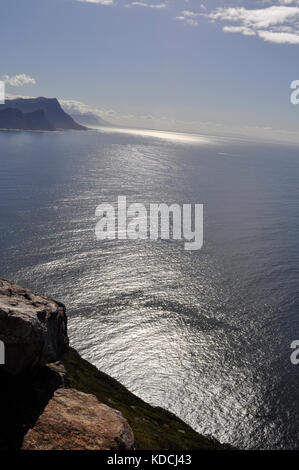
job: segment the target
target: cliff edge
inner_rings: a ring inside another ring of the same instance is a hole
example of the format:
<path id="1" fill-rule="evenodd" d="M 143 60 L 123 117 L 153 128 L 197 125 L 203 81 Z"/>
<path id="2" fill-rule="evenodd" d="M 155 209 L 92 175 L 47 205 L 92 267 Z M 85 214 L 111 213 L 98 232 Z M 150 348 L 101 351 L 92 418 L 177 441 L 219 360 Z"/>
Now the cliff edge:
<path id="1" fill-rule="evenodd" d="M 0 433 L 0 450 L 133 450 L 221 450 L 227 447 L 210 438 L 199 435 L 181 420 L 166 410 L 149 405 L 129 391 L 117 381 L 99 370 L 81 357 L 74 349 L 68 347 L 67 320 L 64 305 L 45 296 L 31 291 L 0 278 L 0 347 L 0 399 L 1 428 Z"/>
<path id="2" fill-rule="evenodd" d="M 39 97 L 37 98 L 18 98 L 5 101 L 5 104 L 0 104 L 0 128 L 3 129 L 52 131 L 59 130 L 87 130 L 87 127 L 79 124 L 68 114 L 63 110 L 59 102 L 56 98 L 51 98 Z"/>

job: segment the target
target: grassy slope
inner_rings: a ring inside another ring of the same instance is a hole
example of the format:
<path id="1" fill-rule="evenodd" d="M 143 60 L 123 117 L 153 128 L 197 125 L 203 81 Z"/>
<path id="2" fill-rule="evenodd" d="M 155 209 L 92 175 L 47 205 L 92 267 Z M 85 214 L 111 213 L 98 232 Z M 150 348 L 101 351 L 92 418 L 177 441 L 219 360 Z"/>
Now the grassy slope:
<path id="1" fill-rule="evenodd" d="M 227 447 L 215 441 L 200 435 L 193 430 L 177 417 L 161 408 L 151 406 L 140 399 L 130 392 L 116 380 L 105 374 L 83 359 L 80 356 L 74 349 L 70 349 L 62 361 L 66 369 L 70 383 L 70 386 L 86 393 L 90 393 L 96 395 L 99 401 L 108 405 L 121 411 L 128 421 L 134 432 L 136 449 L 145 450 L 190 450 L 194 449 L 211 450 L 221 450 Z"/>

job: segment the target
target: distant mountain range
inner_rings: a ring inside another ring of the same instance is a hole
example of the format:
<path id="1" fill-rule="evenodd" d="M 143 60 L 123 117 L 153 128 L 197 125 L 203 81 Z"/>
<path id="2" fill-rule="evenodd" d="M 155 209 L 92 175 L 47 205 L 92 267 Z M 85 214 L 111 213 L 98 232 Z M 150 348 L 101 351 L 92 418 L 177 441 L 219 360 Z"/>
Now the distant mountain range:
<path id="1" fill-rule="evenodd" d="M 20 98 L 5 101 L 5 104 L 0 105 L 0 129 L 31 130 L 37 130 L 48 131 L 72 129 L 75 130 L 88 130 L 85 126 L 77 123 L 72 117 L 63 110 L 56 98 L 51 99 L 42 97 L 26 99 Z"/>
<path id="2" fill-rule="evenodd" d="M 111 124 L 98 116 L 91 112 L 84 113 L 80 114 L 71 112 L 70 114 L 73 119 L 77 122 L 83 125 L 90 126 L 96 126 L 94 127 L 101 126 L 111 126 Z"/>

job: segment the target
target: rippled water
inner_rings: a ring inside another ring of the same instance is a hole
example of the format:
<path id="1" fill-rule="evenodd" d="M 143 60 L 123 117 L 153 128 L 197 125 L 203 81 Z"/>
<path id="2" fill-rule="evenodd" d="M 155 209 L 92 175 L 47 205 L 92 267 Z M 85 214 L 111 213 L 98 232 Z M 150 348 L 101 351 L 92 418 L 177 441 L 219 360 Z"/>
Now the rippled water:
<path id="1" fill-rule="evenodd" d="M 299 446 L 298 385 L 299 366 L 290 364 L 291 342 L 298 338 L 299 230 L 299 155 L 296 147 L 166 133 L 105 129 L 83 133 L 0 133 L 0 211 L 1 275 L 61 300 L 68 306 L 70 336 L 73 345 L 90 361 L 118 379 L 132 391 L 150 403 L 168 408 L 199 431 L 243 448 L 294 448 Z M 97 241 L 94 234 L 96 206 L 102 202 L 116 203 L 118 195 L 127 195 L 129 202 L 205 203 L 204 248 L 197 252 L 185 252 L 180 241 Z"/>

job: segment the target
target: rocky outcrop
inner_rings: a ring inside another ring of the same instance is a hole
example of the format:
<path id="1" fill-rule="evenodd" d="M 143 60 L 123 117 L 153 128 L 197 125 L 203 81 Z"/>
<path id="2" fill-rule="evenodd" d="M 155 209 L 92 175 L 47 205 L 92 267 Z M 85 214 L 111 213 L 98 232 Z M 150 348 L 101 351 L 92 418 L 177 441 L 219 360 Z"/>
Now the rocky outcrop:
<path id="1" fill-rule="evenodd" d="M 163 408 L 152 406 L 135 395 L 115 379 L 101 371 L 80 356 L 76 350 L 70 348 L 68 352 L 62 359 L 70 387 L 96 396 L 100 402 L 105 404 L 120 411 L 127 420 L 133 431 L 135 439 L 135 450 L 217 450 L 232 449 L 231 447 L 220 443 L 211 437 L 201 435 L 195 431 L 188 425 L 176 416 Z"/>
<path id="2" fill-rule="evenodd" d="M 134 437 L 131 428 L 120 412 L 105 405 L 99 402 L 95 396 L 77 391 L 73 389 L 63 389 L 57 391 L 54 396 L 49 402 L 44 411 L 37 421 L 33 428 L 29 430 L 23 441 L 22 449 L 27 450 L 129 450 L 133 449 L 134 443 Z"/>
<path id="3" fill-rule="evenodd" d="M 5 364 L 0 366 L 0 450 L 35 449 L 85 449 L 128 450 L 134 447 L 139 450 L 220 450 L 228 448 L 211 438 L 199 435 L 186 424 L 168 411 L 151 406 L 138 398 L 117 381 L 99 370 L 81 357 L 74 349 L 68 347 L 67 326 L 65 307 L 60 303 L 0 278 L 0 340 L 5 343 Z"/>
<path id="4" fill-rule="evenodd" d="M 13 375 L 23 374 L 31 372 L 35 370 L 42 365 L 59 360 L 68 348 L 67 323 L 67 319 L 64 305 L 45 296 L 34 292 L 2 279 L 0 279 L 0 340 L 5 344 L 5 364 L 0 366 L 0 370 Z"/>
<path id="5" fill-rule="evenodd" d="M 34 113 L 39 112 L 43 114 L 43 120 L 47 121 L 50 127 L 48 130 L 87 130 L 87 128 L 74 121 L 74 119 L 63 110 L 59 102 L 56 98 L 49 98 L 40 97 L 36 98 L 19 98 L 5 101 L 5 104 L 0 104 L 0 112 L 9 108 L 18 110 L 20 112 L 25 116 L 29 113 Z M 34 127 L 29 127 L 32 130 L 45 130 L 41 120 L 41 127 L 37 127 L 36 118 Z M 0 127 L 7 129 L 7 125 L 5 120 L 1 123 Z M 25 129 L 22 127 L 14 127 L 14 129 Z"/>
<path id="6" fill-rule="evenodd" d="M 54 126 L 49 123 L 46 118 L 43 110 L 40 110 L 28 113 L 23 113 L 18 109 L 12 108 L 8 108 L 0 111 L 0 129 L 15 130 L 32 130 L 51 131 L 55 130 Z"/>
<path id="7" fill-rule="evenodd" d="M 85 393 L 69 388 L 69 381 L 64 365 L 59 361 L 68 351 L 67 320 L 64 305 L 45 296 L 34 292 L 3 279 L 0 279 L 0 340 L 4 343 L 5 349 L 4 364 L 0 365 L 0 415 L 1 419 L 0 450 L 32 449 L 57 450 L 61 449 L 70 450 L 74 449 L 89 450 L 129 450 L 133 448 L 134 438 L 131 428 L 120 412 L 100 402 L 94 395 Z"/>

